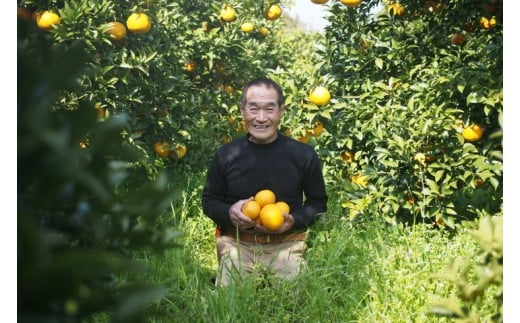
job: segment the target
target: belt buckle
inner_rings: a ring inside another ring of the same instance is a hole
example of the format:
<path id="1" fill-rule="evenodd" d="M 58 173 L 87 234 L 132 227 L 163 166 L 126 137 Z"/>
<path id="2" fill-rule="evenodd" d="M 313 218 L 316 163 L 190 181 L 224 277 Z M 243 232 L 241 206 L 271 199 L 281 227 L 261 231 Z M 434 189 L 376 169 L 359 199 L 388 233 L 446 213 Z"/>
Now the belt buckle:
<path id="1" fill-rule="evenodd" d="M 256 233 L 254 237 L 255 237 L 255 243 L 260 244 L 270 244 L 271 242 L 271 235 L 262 233 Z"/>

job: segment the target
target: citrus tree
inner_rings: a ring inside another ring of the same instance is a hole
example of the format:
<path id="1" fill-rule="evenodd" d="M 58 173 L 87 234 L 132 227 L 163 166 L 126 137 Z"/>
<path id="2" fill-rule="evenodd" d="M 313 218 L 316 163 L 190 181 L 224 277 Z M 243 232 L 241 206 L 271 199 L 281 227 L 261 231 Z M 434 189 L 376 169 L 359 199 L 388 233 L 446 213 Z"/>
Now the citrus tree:
<path id="1" fill-rule="evenodd" d="M 176 246 L 174 239 L 181 234 L 162 221 L 161 215 L 169 208 L 175 208 L 178 194 L 187 178 L 178 179 L 180 175 L 204 170 L 212 151 L 218 145 L 243 132 L 240 120 L 236 119 L 239 89 L 247 79 L 267 74 L 267 70 L 283 63 L 285 57 L 276 38 L 282 7 L 276 2 L 236 1 L 223 2 L 189 1 L 171 2 L 163 1 L 78 1 L 18 1 L 18 166 L 25 171 L 18 179 L 18 230 L 19 317 L 21 321 L 33 321 L 86 319 L 100 313 L 107 313 L 113 321 L 141 321 L 148 304 L 159 301 L 169 291 L 149 283 L 139 273 L 144 269 L 131 258 L 135 250 L 159 250 Z"/>
<path id="2" fill-rule="evenodd" d="M 503 105 L 502 52 L 503 48 L 502 27 L 502 1 L 385 1 L 363 0 L 347 4 L 343 1 L 329 1 L 330 16 L 321 54 L 325 61 L 320 70 L 322 78 L 327 78 L 332 98 L 329 104 L 317 108 L 315 115 L 326 113 L 331 116 L 323 122 L 330 136 L 325 137 L 326 159 L 332 173 L 338 178 L 337 187 L 344 192 L 343 205 L 348 216 L 353 218 L 359 215 L 378 215 L 393 223 L 398 218 L 408 222 L 423 221 L 435 221 L 440 225 L 454 226 L 458 221 L 501 212 L 502 198 L 502 154 L 501 121 Z"/>
<path id="3" fill-rule="evenodd" d="M 78 88 L 77 78 L 84 74 L 85 50 L 83 42 L 73 42 L 66 46 L 52 46 L 48 39 L 39 35 L 35 26 L 22 21 L 18 24 L 18 93 L 17 100 L 18 130 L 17 165 L 22 171 L 17 176 L 17 226 L 18 320 L 22 322 L 79 320 L 100 312 L 112 311 L 114 321 L 140 320 L 147 305 L 168 294 L 167 289 L 139 279 L 123 281 L 117 279 L 118 275 L 138 275 L 144 267 L 131 258 L 132 251 L 144 249 L 161 250 L 177 246 L 175 239 L 180 233 L 169 227 L 160 227 L 157 218 L 172 202 L 174 191 L 169 190 L 164 176 L 158 176 L 156 180 L 141 184 L 132 181 L 130 164 L 141 159 L 141 153 L 123 140 L 120 134 L 129 124 L 129 116 L 122 114 L 105 122 L 98 122 L 96 112 L 91 106 L 80 104 L 76 110 L 53 110 L 53 104 L 64 91 L 72 91 Z"/>
<path id="4" fill-rule="evenodd" d="M 207 151 L 216 145 L 229 140 L 243 131 L 240 121 L 233 119 L 237 112 L 238 93 L 245 80 L 265 74 L 268 68 L 275 68 L 284 59 L 278 56 L 279 45 L 276 36 L 283 8 L 277 2 L 235 1 L 182 1 L 171 3 L 167 1 L 77 1 L 63 3 L 51 1 L 19 1 L 19 16 L 35 22 L 54 43 L 68 44 L 82 38 L 87 44 L 87 63 L 90 73 L 81 80 L 82 91 L 64 93 L 56 108 L 62 109 L 76 109 L 83 101 L 96 110 L 100 119 L 104 120 L 124 112 L 130 115 L 131 123 L 124 133 L 126 139 L 146 155 L 136 166 L 145 170 L 144 174 L 152 179 L 159 170 L 171 166 L 193 168 L 208 159 Z M 59 21 L 46 18 L 45 25 L 38 25 L 38 17 L 44 12 L 52 13 Z"/>

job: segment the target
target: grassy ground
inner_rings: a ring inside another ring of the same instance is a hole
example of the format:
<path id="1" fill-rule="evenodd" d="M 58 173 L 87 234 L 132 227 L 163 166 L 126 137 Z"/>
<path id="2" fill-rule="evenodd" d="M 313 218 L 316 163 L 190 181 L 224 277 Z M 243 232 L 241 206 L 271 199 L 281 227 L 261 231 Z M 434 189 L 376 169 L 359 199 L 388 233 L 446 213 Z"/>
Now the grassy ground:
<path id="1" fill-rule="evenodd" d="M 307 257 L 308 269 L 293 281 L 279 281 L 265 278 L 261 273 L 229 288 L 215 288 L 212 281 L 216 274 L 217 265 L 214 236 L 214 225 L 200 210 L 198 193 L 193 192 L 191 196 L 186 196 L 177 212 L 172 211 L 167 222 L 175 223 L 184 234 L 181 248 L 169 250 L 160 255 L 144 253 L 138 257 L 149 267 L 148 278 L 171 289 L 172 293 L 157 306 L 168 313 L 167 317 L 151 320 L 155 322 L 452 322 L 447 319 L 427 314 L 434 300 L 451 298 L 456 290 L 455 285 L 447 279 L 449 265 L 460 259 L 475 261 L 478 246 L 472 237 L 463 230 L 453 233 L 424 224 L 411 226 L 391 225 L 376 220 L 352 222 L 343 217 L 341 206 L 330 205 L 326 216 L 312 228 Z M 478 306 L 480 312 L 496 313 L 496 304 L 491 294 L 483 296 Z"/>

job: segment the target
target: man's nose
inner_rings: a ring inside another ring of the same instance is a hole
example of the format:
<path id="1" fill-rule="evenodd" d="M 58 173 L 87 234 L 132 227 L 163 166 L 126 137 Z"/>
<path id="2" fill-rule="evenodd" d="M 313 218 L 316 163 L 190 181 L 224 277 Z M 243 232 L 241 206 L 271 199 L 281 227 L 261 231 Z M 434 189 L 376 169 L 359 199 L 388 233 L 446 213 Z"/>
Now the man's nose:
<path id="1" fill-rule="evenodd" d="M 257 120 L 262 121 L 268 120 L 267 119 L 267 115 L 268 115 L 266 111 L 263 109 L 259 109 L 257 116 Z"/>

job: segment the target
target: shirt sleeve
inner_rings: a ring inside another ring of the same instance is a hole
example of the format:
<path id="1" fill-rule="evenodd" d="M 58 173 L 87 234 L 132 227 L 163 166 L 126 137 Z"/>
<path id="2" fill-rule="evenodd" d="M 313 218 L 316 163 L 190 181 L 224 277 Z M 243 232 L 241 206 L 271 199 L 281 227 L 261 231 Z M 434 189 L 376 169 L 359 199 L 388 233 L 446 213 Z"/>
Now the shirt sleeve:
<path id="1" fill-rule="evenodd" d="M 231 227 L 233 226 L 229 217 L 229 210 L 233 204 L 225 201 L 226 184 L 223 166 L 218 154 L 215 154 L 209 167 L 205 184 L 202 194 L 202 204 L 203 212 L 215 222 L 220 227 Z"/>
<path id="2" fill-rule="evenodd" d="M 313 151 L 307 163 L 303 180 L 304 201 L 302 209 L 297 211 L 293 214 L 295 221 L 292 229 L 299 230 L 306 229 L 315 223 L 319 216 L 326 212 L 328 198 L 326 192 L 321 163 L 315 151 Z"/>

